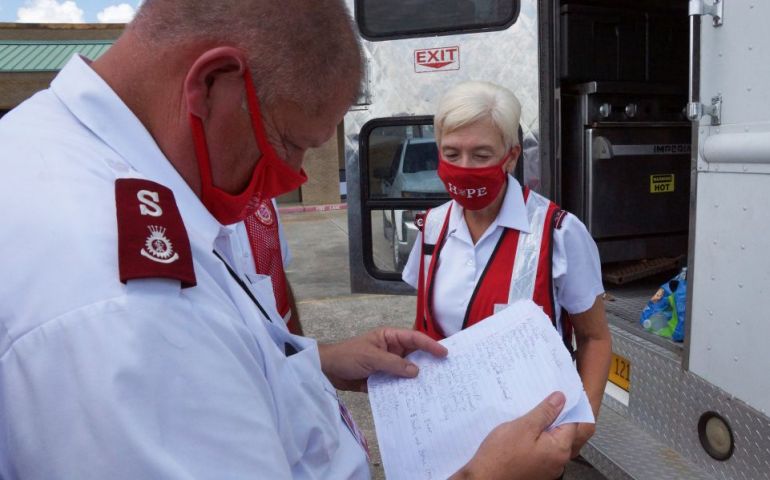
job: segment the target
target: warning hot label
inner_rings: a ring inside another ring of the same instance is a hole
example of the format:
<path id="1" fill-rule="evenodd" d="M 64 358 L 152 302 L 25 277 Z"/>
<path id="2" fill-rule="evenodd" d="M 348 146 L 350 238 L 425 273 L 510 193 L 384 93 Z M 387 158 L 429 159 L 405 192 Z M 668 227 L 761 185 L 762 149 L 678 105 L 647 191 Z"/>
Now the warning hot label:
<path id="1" fill-rule="evenodd" d="M 650 193 L 667 193 L 674 192 L 675 188 L 675 174 L 655 174 L 650 176 Z"/>

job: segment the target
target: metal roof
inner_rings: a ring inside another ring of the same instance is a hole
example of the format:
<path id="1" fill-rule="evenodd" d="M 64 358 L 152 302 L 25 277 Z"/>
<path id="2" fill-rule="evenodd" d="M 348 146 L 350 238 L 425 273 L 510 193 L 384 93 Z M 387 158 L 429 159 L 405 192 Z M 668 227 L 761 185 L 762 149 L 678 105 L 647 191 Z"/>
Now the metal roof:
<path id="1" fill-rule="evenodd" d="M 93 60 L 102 55 L 112 44 L 113 40 L 75 41 L 33 41 L 1 40 L 0 45 L 0 72 L 36 72 L 59 71 L 74 54 L 78 54 Z"/>

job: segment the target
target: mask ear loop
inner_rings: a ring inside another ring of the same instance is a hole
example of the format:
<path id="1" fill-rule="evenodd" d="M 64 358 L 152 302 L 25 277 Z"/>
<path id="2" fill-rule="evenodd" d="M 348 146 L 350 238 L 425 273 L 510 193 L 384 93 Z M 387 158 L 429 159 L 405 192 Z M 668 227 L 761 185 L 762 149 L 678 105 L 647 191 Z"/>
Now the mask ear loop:
<path id="1" fill-rule="evenodd" d="M 267 140 L 261 114 L 260 103 L 257 97 L 252 76 L 250 70 L 246 66 L 244 74 L 246 97 L 249 108 L 248 108 L 253 128 L 256 134 L 257 143 L 260 150 L 260 156 L 265 157 L 264 153 L 271 147 Z"/>
<path id="2" fill-rule="evenodd" d="M 191 128 L 195 152 L 198 158 L 199 173 L 202 189 L 216 188 L 213 182 L 213 174 L 210 161 L 210 157 L 202 119 L 199 116 L 189 113 L 189 120 Z M 259 104 L 253 86 L 252 78 L 249 69 L 245 68 L 244 76 L 246 83 L 246 90 L 247 100 L 251 107 L 247 109 L 250 115 L 252 124 L 257 126 L 254 128 L 259 131 L 257 140 L 260 150 L 263 148 L 260 136 L 264 137 L 264 129 L 260 121 L 255 121 L 255 117 L 260 120 Z"/>
<path id="3" fill-rule="evenodd" d="M 199 175 L 201 183 L 201 190 L 207 192 L 213 187 L 213 175 L 210 162 L 210 158 L 202 119 L 192 113 L 189 113 L 189 119 L 194 147 L 198 162 Z"/>
<path id="4" fill-rule="evenodd" d="M 261 113 L 259 100 L 257 96 L 252 76 L 248 67 L 244 72 L 246 97 L 257 144 L 260 151 L 260 157 L 257 164 L 257 168 L 277 170 L 283 179 L 294 179 L 297 183 L 296 188 L 305 182 L 307 178 L 305 171 L 301 168 L 299 172 L 293 170 L 278 156 L 273 147 L 268 141 Z M 263 193 L 260 187 L 255 192 L 260 202 L 263 198 Z M 265 164 L 270 163 L 270 168 Z"/>
<path id="5" fill-rule="evenodd" d="M 499 166 L 503 166 L 508 160 L 512 156 L 513 152 L 512 150 L 509 150 L 507 153 L 500 162 Z"/>
<path id="6" fill-rule="evenodd" d="M 249 206 L 250 202 L 246 197 L 250 198 L 258 183 L 257 165 L 255 165 L 250 182 L 241 193 L 233 195 L 219 188 L 214 185 L 213 176 L 208 146 L 203 121 L 199 116 L 189 113 L 189 120 L 195 153 L 198 164 L 199 176 L 201 184 L 201 198 L 215 217 L 224 224 L 234 223 Z M 244 206 L 233 218 L 233 213 L 217 208 L 216 203 L 212 204 L 210 199 L 229 200 Z"/>
<path id="7" fill-rule="evenodd" d="M 502 159 L 498 165 L 503 171 L 503 172 L 507 177 L 508 173 L 508 172 L 505 168 L 505 164 L 512 155 L 512 150 L 509 150 L 508 152 Z"/>
<path id="8" fill-rule="evenodd" d="M 214 184 L 209 152 L 202 119 L 199 116 L 189 113 L 189 120 L 192 132 L 194 147 L 198 159 L 199 173 L 202 189 L 208 190 L 217 188 Z M 261 153 L 263 150 L 264 130 L 259 109 L 259 104 L 253 86 L 252 78 L 249 69 L 245 68 L 244 75 L 247 100 L 251 108 L 245 109 L 249 112 L 252 124 L 257 132 L 257 141 Z M 247 189 L 253 186 L 254 180 L 253 178 Z"/>

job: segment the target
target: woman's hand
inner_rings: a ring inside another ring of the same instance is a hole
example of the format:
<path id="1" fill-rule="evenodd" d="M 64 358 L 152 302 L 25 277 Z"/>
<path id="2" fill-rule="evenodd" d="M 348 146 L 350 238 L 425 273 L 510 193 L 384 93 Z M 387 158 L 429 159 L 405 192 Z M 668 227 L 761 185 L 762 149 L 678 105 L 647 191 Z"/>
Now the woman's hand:
<path id="1" fill-rule="evenodd" d="M 402 358 L 415 350 L 423 350 L 441 358 L 447 355 L 447 349 L 443 346 L 423 333 L 408 329 L 388 328 L 379 328 L 340 343 L 319 345 L 322 370 L 337 389 L 353 391 L 366 391 L 366 380 L 373 373 L 382 372 L 401 377 L 414 378 L 418 373 L 417 366 Z"/>
<path id="2" fill-rule="evenodd" d="M 598 296 L 593 306 L 588 311 L 575 315 L 570 315 L 575 331 L 577 349 L 576 353 L 577 367 L 591 406 L 596 421 L 598 422 L 601 405 L 608 376 L 612 352 L 611 343 L 611 336 L 607 322 L 602 295 Z M 596 426 L 592 424 L 579 424 L 575 445 L 573 445 L 573 456 L 578 455 L 581 446 L 593 435 Z"/>

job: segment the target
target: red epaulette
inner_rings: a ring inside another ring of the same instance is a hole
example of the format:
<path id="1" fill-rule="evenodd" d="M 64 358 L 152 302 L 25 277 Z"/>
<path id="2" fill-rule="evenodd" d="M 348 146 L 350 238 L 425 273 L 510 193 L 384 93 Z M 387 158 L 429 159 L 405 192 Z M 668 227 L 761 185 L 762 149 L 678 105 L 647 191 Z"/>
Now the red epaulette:
<path id="1" fill-rule="evenodd" d="M 423 212 L 425 213 L 419 213 L 415 215 L 414 224 L 418 230 L 422 232 L 424 228 L 427 212 Z"/>
<path id="2" fill-rule="evenodd" d="M 148 278 L 167 278 L 181 281 L 183 288 L 195 286 L 196 282 L 189 239 L 172 191 L 166 187 L 151 181 L 139 179 L 117 179 L 115 185 L 118 231 L 118 247 L 120 280 L 124 283 L 130 280 Z"/>
<path id="3" fill-rule="evenodd" d="M 554 229 L 560 229 L 564 220 L 569 212 L 560 209 L 555 211 L 554 216 Z"/>

